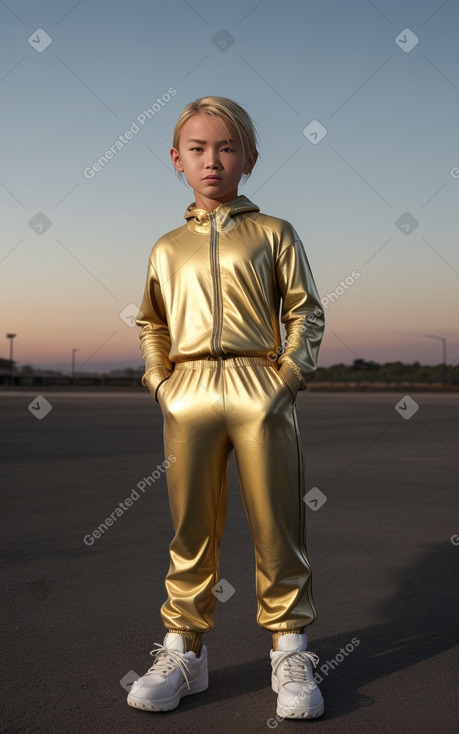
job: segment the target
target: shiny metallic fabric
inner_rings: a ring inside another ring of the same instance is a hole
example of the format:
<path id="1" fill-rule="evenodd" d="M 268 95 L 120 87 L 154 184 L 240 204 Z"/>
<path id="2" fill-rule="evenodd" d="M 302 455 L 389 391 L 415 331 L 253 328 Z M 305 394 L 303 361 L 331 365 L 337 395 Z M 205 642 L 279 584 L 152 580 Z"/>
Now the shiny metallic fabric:
<path id="1" fill-rule="evenodd" d="M 304 542 L 304 497 L 303 455 L 293 396 L 273 362 L 261 357 L 235 357 L 224 360 L 199 360 L 177 363 L 172 376 L 159 387 L 158 398 L 164 417 L 164 450 L 166 456 L 174 455 L 176 459 L 167 470 L 169 500 L 175 535 L 170 546 L 170 566 L 166 581 L 168 598 L 161 611 L 164 624 L 168 629 L 210 630 L 213 626 L 213 611 L 219 595 L 211 590 L 219 583 L 219 549 L 226 517 L 228 498 L 228 461 L 234 448 L 242 497 L 254 541 L 259 625 L 271 630 L 296 629 L 312 622 L 316 616 L 310 585 L 311 574 Z"/>
<path id="2" fill-rule="evenodd" d="M 169 378 L 176 363 L 192 359 L 223 358 L 230 356 L 265 356 L 278 361 L 281 375 L 294 394 L 305 387 L 315 373 L 318 352 L 324 329 L 323 310 L 303 246 L 294 228 L 287 221 L 260 213 L 259 207 L 242 195 L 210 212 L 190 205 L 184 214 L 188 223 L 160 238 L 151 251 L 144 294 L 136 322 L 140 328 L 140 342 L 146 369 L 142 381 L 156 398 L 156 390 L 162 380 Z M 283 353 L 279 322 L 279 309 L 288 334 Z"/>
<path id="3" fill-rule="evenodd" d="M 166 472 L 170 506 L 175 533 L 170 548 L 170 565 L 166 580 L 168 598 L 160 610 L 166 629 L 204 631 L 212 629 L 219 577 L 219 551 L 227 509 L 228 460 L 234 449 L 242 496 L 254 542 L 259 625 L 272 631 L 295 630 L 311 623 L 317 616 L 311 592 L 311 572 L 307 557 L 304 536 L 305 503 L 303 454 L 295 403 L 297 391 L 305 388 L 315 372 L 317 356 L 324 329 L 323 311 L 303 247 L 290 223 L 264 214 L 243 195 L 210 212 L 190 206 L 185 213 L 187 224 L 159 238 L 151 253 L 145 290 L 137 321 L 146 368 L 142 381 L 149 389 L 163 412 L 165 456 L 175 455 Z M 288 332 L 284 350 L 281 345 L 279 314 Z"/>

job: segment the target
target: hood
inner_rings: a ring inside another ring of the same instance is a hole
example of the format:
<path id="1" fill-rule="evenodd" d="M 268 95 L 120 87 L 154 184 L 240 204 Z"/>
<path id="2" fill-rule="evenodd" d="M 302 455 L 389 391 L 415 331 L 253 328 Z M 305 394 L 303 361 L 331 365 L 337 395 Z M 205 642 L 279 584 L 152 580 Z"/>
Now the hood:
<path id="1" fill-rule="evenodd" d="M 253 203 L 243 194 L 230 201 L 220 204 L 213 212 L 197 207 L 194 201 L 185 211 L 184 217 L 193 230 L 203 232 L 208 232 L 210 228 L 210 213 L 215 214 L 215 218 L 219 230 L 223 230 L 231 228 L 231 223 L 234 227 L 231 216 L 247 212 L 260 212 L 259 207 Z"/>

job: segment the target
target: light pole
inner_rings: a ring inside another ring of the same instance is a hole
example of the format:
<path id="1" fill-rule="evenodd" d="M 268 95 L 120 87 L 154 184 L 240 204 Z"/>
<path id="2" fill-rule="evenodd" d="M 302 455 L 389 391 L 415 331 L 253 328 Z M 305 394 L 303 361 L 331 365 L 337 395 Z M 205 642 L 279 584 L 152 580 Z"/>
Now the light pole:
<path id="1" fill-rule="evenodd" d="M 428 335 L 423 335 L 427 338 L 431 338 L 442 342 L 442 352 L 443 374 L 443 381 L 445 385 L 447 382 L 447 338 L 436 335 L 430 334 Z"/>
<path id="2" fill-rule="evenodd" d="M 14 368 L 13 357 L 13 342 L 14 338 L 18 335 L 12 333 L 8 333 L 6 336 L 10 341 L 10 358 L 9 356 L 10 362 L 10 384 L 12 387 L 13 383 Z"/>
<path id="3" fill-rule="evenodd" d="M 77 348 L 72 348 L 72 352 L 71 371 L 71 381 L 72 385 L 74 384 L 75 370 L 75 353 L 80 350 Z"/>

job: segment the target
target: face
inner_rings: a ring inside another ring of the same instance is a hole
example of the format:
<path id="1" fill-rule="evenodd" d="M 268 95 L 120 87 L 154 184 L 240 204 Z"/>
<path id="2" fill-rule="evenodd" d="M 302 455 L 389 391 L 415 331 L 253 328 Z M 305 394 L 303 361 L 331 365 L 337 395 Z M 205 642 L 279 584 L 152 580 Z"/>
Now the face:
<path id="1" fill-rule="evenodd" d="M 200 113 L 190 118 L 182 129 L 179 142 L 179 149 L 172 148 L 170 152 L 174 167 L 179 171 L 184 172 L 187 180 L 194 192 L 196 205 L 209 211 L 215 209 L 219 204 L 230 201 L 238 196 L 237 189 L 243 173 L 250 173 L 256 161 L 257 153 L 252 154 L 248 161 L 244 160 L 241 143 L 237 132 L 233 126 L 228 126 L 210 114 Z"/>

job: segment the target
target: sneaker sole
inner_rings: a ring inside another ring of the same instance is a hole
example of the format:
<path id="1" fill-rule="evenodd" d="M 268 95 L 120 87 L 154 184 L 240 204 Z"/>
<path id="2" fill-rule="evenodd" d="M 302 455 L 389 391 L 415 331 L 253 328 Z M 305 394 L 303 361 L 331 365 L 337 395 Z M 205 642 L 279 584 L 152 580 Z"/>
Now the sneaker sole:
<path id="1" fill-rule="evenodd" d="M 175 695 L 169 698 L 158 701 L 137 698 L 129 694 L 127 698 L 128 705 L 145 711 L 156 712 L 169 711 L 175 709 L 179 704 L 182 697 L 205 691 L 208 687 L 208 672 L 190 683 L 190 690 L 185 686 L 183 690 L 179 689 Z"/>
<path id="2" fill-rule="evenodd" d="M 306 719 L 313 718 L 318 718 L 324 714 L 324 702 L 314 707 L 307 710 L 300 710 L 296 711 L 288 707 L 277 706 L 276 711 L 277 716 L 283 719 L 288 718 Z"/>
<path id="3" fill-rule="evenodd" d="M 277 704 L 276 713 L 280 718 L 297 718 L 301 719 L 312 718 L 317 718 L 323 715 L 324 711 L 324 702 L 322 698 L 321 703 L 307 709 L 303 709 L 299 708 L 297 709 L 287 706 L 283 706 L 279 703 Z M 279 683 L 276 676 L 272 676 L 272 688 L 275 693 L 279 693 Z"/>

